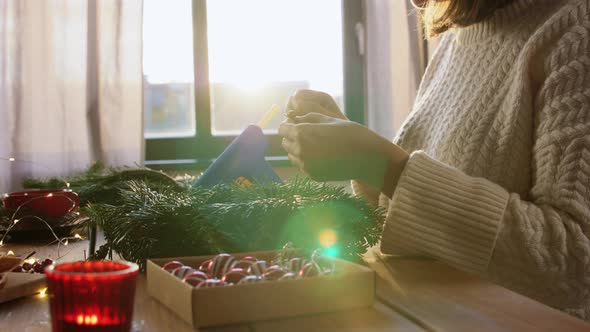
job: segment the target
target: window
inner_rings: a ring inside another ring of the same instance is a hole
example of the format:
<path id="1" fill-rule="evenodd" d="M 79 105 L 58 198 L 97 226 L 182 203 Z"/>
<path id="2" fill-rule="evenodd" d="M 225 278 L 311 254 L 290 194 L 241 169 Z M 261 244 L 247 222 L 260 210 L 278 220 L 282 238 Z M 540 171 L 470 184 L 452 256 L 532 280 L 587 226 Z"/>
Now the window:
<path id="1" fill-rule="evenodd" d="M 357 34 L 362 32 L 362 1 L 352 0 L 179 0 L 172 1 L 144 0 L 144 97 L 146 156 L 146 164 L 162 166 L 169 165 L 186 168 L 195 163 L 205 166 L 221 153 L 230 142 L 247 126 L 260 121 L 274 103 L 284 109 L 288 97 L 297 90 L 305 88 L 324 91 L 331 94 L 352 120 L 364 122 L 363 64 Z M 269 137 L 270 145 L 267 154 L 269 158 L 285 156 L 276 131 L 283 117 L 277 114 L 264 130 Z"/>
<path id="2" fill-rule="evenodd" d="M 144 3 L 143 48 L 144 99 L 145 139 L 188 137 L 196 136 L 196 127 L 194 92 L 193 39 L 191 0 L 162 1 L 158 0 L 146 0 Z"/>

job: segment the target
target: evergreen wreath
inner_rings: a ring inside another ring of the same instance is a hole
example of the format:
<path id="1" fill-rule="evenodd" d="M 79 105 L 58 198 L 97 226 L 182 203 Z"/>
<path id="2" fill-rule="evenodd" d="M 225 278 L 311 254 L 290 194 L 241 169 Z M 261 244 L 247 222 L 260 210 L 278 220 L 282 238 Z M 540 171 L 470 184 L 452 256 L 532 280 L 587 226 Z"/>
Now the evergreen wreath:
<path id="1" fill-rule="evenodd" d="M 312 250 L 321 247 L 318 234 L 327 229 L 334 231 L 337 236 L 333 249 L 342 259 L 357 260 L 371 246 L 376 244 L 381 233 L 384 216 L 384 209 L 372 207 L 366 200 L 352 196 L 342 188 L 320 183 L 302 177 L 280 184 L 255 184 L 244 188 L 234 185 L 219 185 L 211 188 L 193 187 L 196 177 L 188 176 L 174 179 L 164 173 L 142 168 L 132 169 L 115 169 L 96 164 L 84 173 L 67 179 L 28 180 L 23 184 L 28 188 L 63 188 L 66 182 L 70 184 L 70 188 L 80 195 L 81 214 L 89 217 L 88 223 L 103 228 L 106 243 L 93 255 L 95 259 L 104 259 L 109 251 L 115 251 L 123 258 L 137 263 L 144 269 L 146 258 L 216 254 L 223 252 L 235 252 L 279 249 L 287 242 L 292 242 L 295 247 Z"/>

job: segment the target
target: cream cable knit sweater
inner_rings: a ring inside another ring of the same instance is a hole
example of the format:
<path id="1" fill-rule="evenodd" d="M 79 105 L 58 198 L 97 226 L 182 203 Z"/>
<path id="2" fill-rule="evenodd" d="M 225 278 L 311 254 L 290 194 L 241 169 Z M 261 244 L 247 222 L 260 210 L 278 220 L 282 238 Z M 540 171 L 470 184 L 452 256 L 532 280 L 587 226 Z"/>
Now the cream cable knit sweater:
<path id="1" fill-rule="evenodd" d="M 585 319 L 590 318 L 590 0 L 517 0 L 483 23 L 445 34 L 426 72 L 413 111 L 394 141 L 412 153 L 391 201 L 381 195 L 381 204 L 388 206 L 388 215 L 380 247 L 384 253 L 426 254 L 465 270 L 481 274 L 513 290 Z M 377 193 L 358 183 L 353 183 L 355 192 L 377 202 Z"/>

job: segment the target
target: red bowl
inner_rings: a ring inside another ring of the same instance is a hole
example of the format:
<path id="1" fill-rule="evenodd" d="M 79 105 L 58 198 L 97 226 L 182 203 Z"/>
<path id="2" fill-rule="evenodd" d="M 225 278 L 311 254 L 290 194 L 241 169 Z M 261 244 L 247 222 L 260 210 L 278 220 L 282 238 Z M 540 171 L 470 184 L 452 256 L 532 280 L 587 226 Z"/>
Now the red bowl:
<path id="1" fill-rule="evenodd" d="M 27 214 L 32 214 L 39 217 L 56 218 L 62 218 L 69 214 L 78 210 L 79 204 L 79 197 L 76 193 L 69 189 L 55 189 L 51 190 L 31 190 L 6 194 L 2 197 L 3 206 L 7 213 L 12 214 L 20 207 L 17 217 Z"/>

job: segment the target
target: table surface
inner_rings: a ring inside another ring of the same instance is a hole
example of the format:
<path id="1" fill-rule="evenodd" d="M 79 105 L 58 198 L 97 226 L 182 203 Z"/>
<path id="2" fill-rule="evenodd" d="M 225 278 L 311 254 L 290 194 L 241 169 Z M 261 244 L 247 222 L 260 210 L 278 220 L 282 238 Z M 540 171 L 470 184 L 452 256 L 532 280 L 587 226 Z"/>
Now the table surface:
<path id="1" fill-rule="evenodd" d="M 377 272 L 377 302 L 371 307 L 363 309 L 222 327 L 201 329 L 208 332 L 326 331 L 512 331 L 590 331 L 590 324 L 572 317 L 477 277 L 457 270 L 434 260 L 370 255 L 366 262 Z M 47 299 L 39 294 L 0 304 L 0 331 L 51 331 Z M 136 292 L 133 331 L 155 332 L 160 331 L 194 331 L 190 326 L 179 319 L 169 310 L 147 295 L 145 275 L 140 275 Z M 36 251 L 36 257 L 43 258 L 47 257 L 58 258 L 62 262 L 82 259 L 89 242 L 79 241 L 59 248 L 59 254 L 56 246 L 13 244 L 5 244 L 1 251 L 13 250 L 17 254 Z"/>

